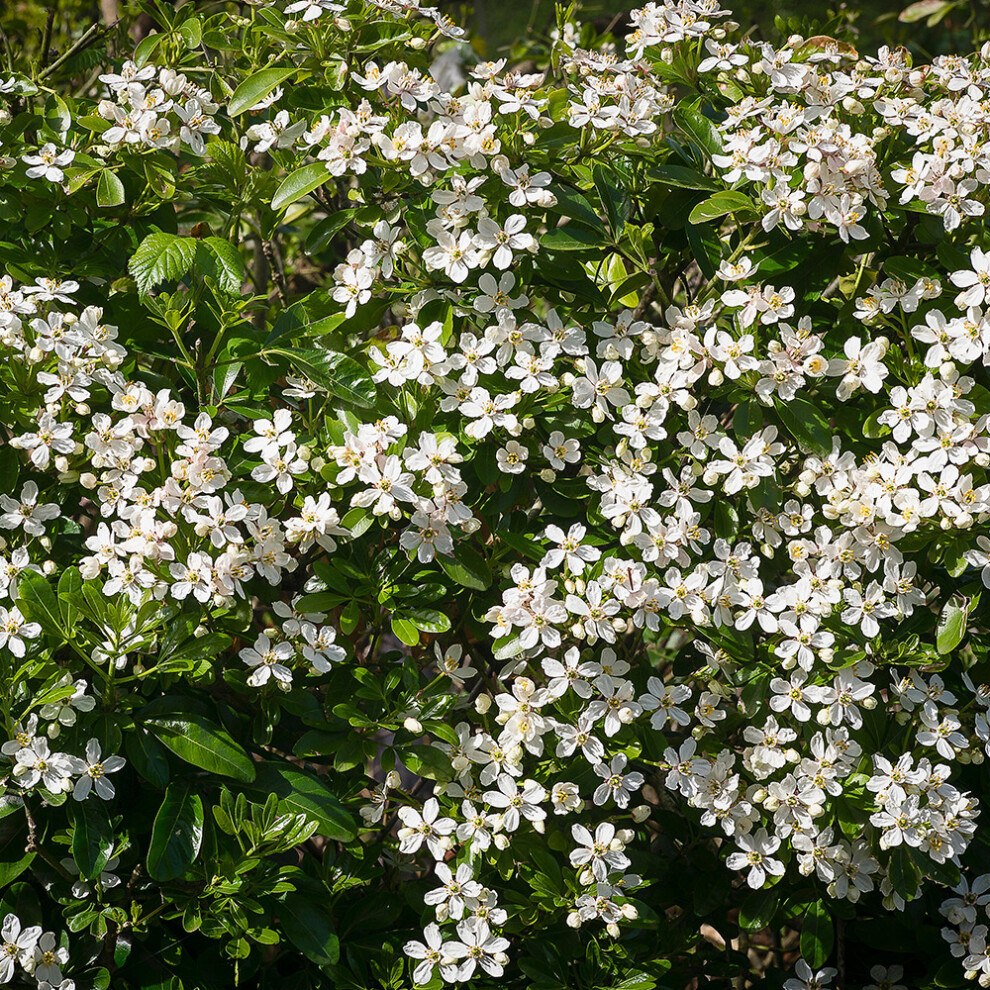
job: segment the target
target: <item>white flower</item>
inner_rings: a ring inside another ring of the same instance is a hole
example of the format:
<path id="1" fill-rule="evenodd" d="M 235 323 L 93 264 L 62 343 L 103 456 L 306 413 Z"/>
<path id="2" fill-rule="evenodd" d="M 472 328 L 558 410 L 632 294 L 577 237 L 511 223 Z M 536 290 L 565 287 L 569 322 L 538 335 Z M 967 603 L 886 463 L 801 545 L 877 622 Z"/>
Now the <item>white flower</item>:
<path id="1" fill-rule="evenodd" d="M 795 966 L 796 978 L 792 978 L 786 981 L 783 986 L 784 990 L 822 990 L 829 985 L 832 979 L 837 973 L 836 969 L 830 967 L 822 968 L 815 973 L 804 959 L 799 959 Z"/>
<path id="2" fill-rule="evenodd" d="M 69 148 L 59 151 L 53 143 L 47 142 L 35 155 L 24 155 L 21 161 L 30 166 L 26 171 L 27 178 L 43 178 L 52 183 L 61 183 L 65 177 L 64 168 L 71 164 L 75 156 L 75 152 Z"/>
<path id="3" fill-rule="evenodd" d="M 119 771 L 127 762 L 121 757 L 115 754 L 101 760 L 101 748 L 98 740 L 92 737 L 86 745 L 85 769 L 74 787 L 72 795 L 76 801 L 86 800 L 92 788 L 102 800 L 110 800 L 115 796 L 114 784 L 106 778 L 106 774 Z"/>
<path id="4" fill-rule="evenodd" d="M 399 829 L 400 851 L 406 854 L 414 854 L 425 841 L 430 852 L 436 860 L 441 860 L 452 843 L 448 837 L 456 829 L 456 821 L 446 817 L 439 817 L 439 803 L 436 798 L 429 798 L 424 805 L 422 812 L 410 807 L 400 808 L 398 814 L 404 826 Z"/>
<path id="5" fill-rule="evenodd" d="M 25 640 L 36 639 L 41 635 L 41 625 L 35 622 L 26 622 L 19 608 L 15 606 L 9 610 L 0 606 L 0 649 L 6 647 L 14 656 L 19 658 L 24 656 L 26 651 L 26 644 Z"/>
<path id="6" fill-rule="evenodd" d="M 289 684 L 292 678 L 292 670 L 284 663 L 293 657 L 294 651 L 290 642 L 275 643 L 267 636 L 261 633 L 253 646 L 239 650 L 239 655 L 245 664 L 253 670 L 246 681 L 253 687 L 264 686 L 273 675 L 280 683 Z"/>
<path id="7" fill-rule="evenodd" d="M 446 952 L 453 958 L 466 960 L 460 965 L 458 980 L 464 982 L 471 979 L 478 966 L 490 976 L 499 977 L 503 975 L 506 959 L 505 952 L 509 945 L 508 939 L 492 935 L 486 922 L 475 917 L 460 922 L 457 927 L 458 941 L 448 942 L 445 947 Z"/>
<path id="8" fill-rule="evenodd" d="M 525 469 L 529 453 L 528 449 L 516 441 L 512 440 L 508 442 L 506 446 L 498 450 L 496 456 L 497 466 L 501 472 L 511 474 L 521 474 Z"/>
<path id="9" fill-rule="evenodd" d="M 629 858 L 618 848 L 614 848 L 616 831 L 615 826 L 609 822 L 602 822 L 597 827 L 593 837 L 587 828 L 579 824 L 571 825 L 572 836 L 580 845 L 569 853 L 570 863 L 576 867 L 588 864 L 594 878 L 599 881 L 605 881 L 610 870 L 625 870 L 630 864 Z"/>
<path id="10" fill-rule="evenodd" d="M 731 853 L 725 861 L 728 868 L 734 870 L 748 870 L 747 885 L 755 890 L 762 887 L 768 874 L 775 876 L 782 876 L 785 870 L 784 864 L 771 856 L 780 848 L 781 840 L 775 836 L 768 836 L 766 828 L 761 828 L 754 833 L 738 835 L 735 842 L 743 851 Z"/>
<path id="11" fill-rule="evenodd" d="M 414 970 L 413 979 L 418 986 L 431 982 L 435 967 L 439 966 L 442 978 L 447 982 L 456 982 L 461 967 L 456 963 L 456 957 L 449 955 L 449 943 L 445 944 L 437 923 L 430 923 L 424 930 L 425 943 L 412 939 L 404 945 L 403 952 L 412 959 L 421 960 Z"/>
<path id="12" fill-rule="evenodd" d="M 52 503 L 38 504 L 38 485 L 33 481 L 29 481 L 23 486 L 19 500 L 0 493 L 0 505 L 4 510 L 0 517 L 0 527 L 7 529 L 22 527 L 26 534 L 32 536 L 43 536 L 45 531 L 43 523 L 59 517 L 60 513 L 59 505 Z"/>
<path id="13" fill-rule="evenodd" d="M 610 764 L 601 763 L 594 767 L 595 773 L 604 780 L 595 790 L 593 800 L 596 805 L 604 805 L 610 796 L 621 810 L 628 806 L 632 792 L 640 788 L 645 779 L 640 772 L 622 773 L 628 761 L 624 754 L 620 753 L 613 756 Z"/>
<path id="14" fill-rule="evenodd" d="M 13 976 L 16 961 L 32 958 L 34 947 L 42 932 L 40 925 L 23 928 L 20 920 L 14 913 L 8 913 L 4 918 L 0 935 L 0 984 L 9 983 Z"/>

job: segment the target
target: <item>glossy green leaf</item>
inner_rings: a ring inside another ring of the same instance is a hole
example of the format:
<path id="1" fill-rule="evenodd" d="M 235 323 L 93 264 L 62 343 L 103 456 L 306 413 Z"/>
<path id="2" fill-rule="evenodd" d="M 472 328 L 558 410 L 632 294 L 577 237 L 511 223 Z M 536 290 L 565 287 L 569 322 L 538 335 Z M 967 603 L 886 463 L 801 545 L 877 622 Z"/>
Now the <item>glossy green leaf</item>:
<path id="1" fill-rule="evenodd" d="M 320 834 L 328 838 L 341 841 L 350 841 L 356 836 L 357 825 L 349 812 L 345 810 L 336 796 L 323 782 L 313 775 L 288 764 L 272 761 L 256 763 L 257 772 L 250 790 L 266 796 L 273 793 L 278 797 L 280 807 L 283 811 L 294 814 L 302 814 L 318 823 Z"/>
<path id="2" fill-rule="evenodd" d="M 188 784 L 178 782 L 169 786 L 154 821 L 146 862 L 148 873 L 152 878 L 162 881 L 175 880 L 182 876 L 195 861 L 200 852 L 203 836 L 203 807 L 201 798 L 191 790 Z"/>
<path id="3" fill-rule="evenodd" d="M 940 616 L 936 634 L 936 647 L 939 654 L 944 655 L 953 651 L 962 641 L 966 632 L 968 613 L 967 607 L 957 598 L 953 598 L 944 606 Z"/>
<path id="4" fill-rule="evenodd" d="M 732 213 L 755 209 L 754 205 L 751 199 L 743 193 L 731 190 L 715 193 L 715 194 L 697 205 L 692 209 L 688 219 L 691 224 L 699 224 L 706 223 Z"/>
<path id="5" fill-rule="evenodd" d="M 312 192 L 324 183 L 333 180 L 323 162 L 315 162 L 301 167 L 285 178 L 278 188 L 272 200 L 272 210 L 279 211 Z"/>
<path id="6" fill-rule="evenodd" d="M 104 870 L 111 857 L 114 846 L 114 834 L 108 812 L 108 805 L 91 792 L 90 797 L 79 803 L 74 802 L 73 819 L 72 857 L 82 876 L 86 878 L 95 878 Z"/>
<path id="7" fill-rule="evenodd" d="M 648 170 L 649 177 L 660 184 L 675 187 L 696 190 L 707 190 L 716 191 L 722 188 L 722 184 L 715 179 L 693 169 L 684 166 L 665 164 Z"/>
<path id="8" fill-rule="evenodd" d="M 296 67 L 272 67 L 257 71 L 239 84 L 227 105 L 227 111 L 230 116 L 236 116 L 250 109 L 276 89 L 279 85 L 297 72 Z"/>
<path id="9" fill-rule="evenodd" d="M 142 724 L 162 743 L 177 756 L 189 764 L 211 772 L 246 782 L 252 781 L 255 777 L 255 764 L 242 747 L 237 744 L 225 730 L 201 714 L 176 712 L 165 714 L 157 713 L 145 719 Z"/>
<path id="10" fill-rule="evenodd" d="M 701 148 L 709 156 L 722 153 L 722 145 L 721 138 L 714 123 L 697 109 L 684 104 L 680 104 L 674 107 L 672 115 L 677 126 Z"/>
<path id="11" fill-rule="evenodd" d="M 305 893 L 291 892 L 282 897 L 278 910 L 280 927 L 294 946 L 313 962 L 320 966 L 337 963 L 340 955 L 340 945 L 329 915 L 323 906 L 312 899 Z"/>
<path id="12" fill-rule="evenodd" d="M 128 270 L 134 279 L 141 294 L 146 294 L 163 282 L 177 280 L 189 273 L 195 260 L 197 242 L 195 238 L 179 236 L 161 232 L 157 232 L 149 235 L 142 241 L 128 263 Z"/>
<path id="13" fill-rule="evenodd" d="M 354 359 L 343 354 L 311 348 L 292 350 L 273 348 L 266 353 L 286 357 L 296 370 L 337 398 L 356 406 L 364 408 L 374 407 L 376 398 L 376 387 L 370 375 Z"/>
<path id="14" fill-rule="evenodd" d="M 39 623 L 46 633 L 61 636 L 63 632 L 61 616 L 56 596 L 50 584 L 44 576 L 33 571 L 23 571 L 18 580 L 18 592 L 19 606 L 26 619 Z"/>
<path id="15" fill-rule="evenodd" d="M 456 582 L 468 588 L 482 591 L 487 589 L 491 584 L 493 579 L 490 567 L 484 559 L 474 550 L 465 544 L 455 545 L 455 555 L 451 557 L 446 555 L 438 555 L 437 560 L 444 572 Z"/>
<path id="16" fill-rule="evenodd" d="M 104 208 L 120 206 L 125 200 L 125 192 L 123 184 L 114 172 L 109 169 L 103 169 L 99 174 L 96 192 L 97 205 Z"/>
<path id="17" fill-rule="evenodd" d="M 811 904 L 804 915 L 800 937 L 801 954 L 813 969 L 817 969 L 825 964 L 832 952 L 834 944 L 834 930 L 831 915 L 825 902 L 819 900 Z"/>

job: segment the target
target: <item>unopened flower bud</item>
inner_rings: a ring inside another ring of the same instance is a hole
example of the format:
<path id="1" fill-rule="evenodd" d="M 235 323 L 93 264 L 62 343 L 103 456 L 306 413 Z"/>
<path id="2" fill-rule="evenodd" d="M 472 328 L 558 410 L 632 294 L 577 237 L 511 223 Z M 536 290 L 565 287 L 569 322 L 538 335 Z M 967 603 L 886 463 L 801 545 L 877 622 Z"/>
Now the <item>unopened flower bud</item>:
<path id="1" fill-rule="evenodd" d="M 567 915 L 566 922 L 568 926 L 574 929 L 580 928 L 581 924 L 581 919 L 579 913 L 576 911 L 572 911 Z"/>
<path id="2" fill-rule="evenodd" d="M 405 719 L 403 723 L 404 728 L 411 733 L 419 735 L 423 733 L 423 724 L 417 719 L 410 716 Z"/>
<path id="3" fill-rule="evenodd" d="M 639 916 L 638 910 L 632 903 L 627 903 L 620 906 L 620 911 L 627 920 L 636 920 Z"/>
<path id="4" fill-rule="evenodd" d="M 650 816 L 652 810 L 649 805 L 643 804 L 634 808 L 631 813 L 633 819 L 637 824 L 646 821 Z"/>

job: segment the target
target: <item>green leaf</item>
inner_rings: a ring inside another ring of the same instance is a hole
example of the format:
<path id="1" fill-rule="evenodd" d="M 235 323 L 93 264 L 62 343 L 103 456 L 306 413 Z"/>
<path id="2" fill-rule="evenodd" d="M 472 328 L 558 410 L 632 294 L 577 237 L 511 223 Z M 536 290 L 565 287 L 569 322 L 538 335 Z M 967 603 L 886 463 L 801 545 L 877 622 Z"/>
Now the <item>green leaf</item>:
<path id="1" fill-rule="evenodd" d="M 739 923 L 742 928 L 751 931 L 759 931 L 769 926 L 780 902 L 780 889 L 776 887 L 752 891 L 745 896 L 740 907 L 739 916 Z"/>
<path id="2" fill-rule="evenodd" d="M 104 208 L 122 205 L 125 200 L 125 193 L 123 184 L 116 174 L 109 169 L 103 169 L 99 174 L 96 192 L 97 205 Z"/>
<path id="3" fill-rule="evenodd" d="M 476 551 L 463 543 L 455 547 L 455 557 L 441 555 L 437 559 L 441 567 L 448 576 L 461 585 L 468 588 L 482 591 L 487 589 L 492 583 L 492 574 L 489 565 Z"/>
<path id="4" fill-rule="evenodd" d="M 216 774 L 230 777 L 245 782 L 250 782 L 255 779 L 255 764 L 243 748 L 236 743 L 226 731 L 204 716 L 197 713 L 162 713 L 157 712 L 143 721 L 146 728 L 179 758 L 192 765 Z"/>
<path id="5" fill-rule="evenodd" d="M 624 192 L 620 178 L 612 169 L 606 169 L 601 163 L 596 163 L 593 167 L 593 180 L 608 219 L 610 228 L 616 241 L 620 238 L 626 222 L 631 212 L 631 203 L 628 195 Z"/>
<path id="6" fill-rule="evenodd" d="M 128 262 L 128 270 L 135 280 L 140 295 L 147 294 L 156 286 L 165 281 L 176 281 L 188 273 L 192 267 L 196 256 L 196 239 L 160 232 L 156 232 L 146 236 Z"/>
<path id="7" fill-rule="evenodd" d="M 415 744 L 401 748 L 399 755 L 406 766 L 416 775 L 435 780 L 450 781 L 455 774 L 449 756 L 437 747 L 423 744 Z"/>
<path id="8" fill-rule="evenodd" d="M 221 291 L 231 295 L 240 295 L 245 276 L 245 267 L 239 251 L 233 244 L 222 238 L 212 236 L 196 241 L 194 264 L 194 273 L 202 277 L 210 277 L 216 282 Z"/>
<path id="9" fill-rule="evenodd" d="M 42 575 L 32 571 L 23 571 L 18 580 L 18 596 L 22 612 L 28 620 L 38 622 L 44 631 L 61 637 L 63 633 L 59 607 L 54 593 L 46 578 Z"/>
<path id="10" fill-rule="evenodd" d="M 953 597 L 944 607 L 941 613 L 936 634 L 936 649 L 940 655 L 948 654 L 956 648 L 965 636 L 968 616 L 968 607 L 964 604 L 960 605 L 958 597 Z"/>
<path id="11" fill-rule="evenodd" d="M 125 744 L 128 759 L 137 772 L 146 780 L 159 790 L 164 790 L 168 784 L 169 774 L 169 764 L 166 750 L 151 733 L 139 727 L 125 736 Z"/>
<path id="12" fill-rule="evenodd" d="M 957 5 L 949 0 L 919 0 L 901 11 L 897 19 L 903 23 L 914 23 L 927 18 L 927 27 L 932 27 Z"/>
<path id="13" fill-rule="evenodd" d="M 179 28 L 179 33 L 186 45 L 187 49 L 191 50 L 199 47 L 202 40 L 202 25 L 197 17 L 191 17 L 183 22 Z"/>
<path id="14" fill-rule="evenodd" d="M 80 871 L 81 876 L 88 879 L 96 878 L 105 868 L 111 857 L 114 845 L 114 835 L 105 802 L 92 795 L 88 799 L 75 805 L 73 820 L 72 857 Z"/>
<path id="15" fill-rule="evenodd" d="M 707 190 L 716 191 L 722 188 L 721 184 L 715 179 L 688 167 L 675 165 L 662 165 L 648 170 L 647 175 L 662 185 L 697 190 Z"/>
<path id="16" fill-rule="evenodd" d="M 268 761 L 256 764 L 256 776 L 249 790 L 255 791 L 265 796 L 273 793 L 278 797 L 281 811 L 289 813 L 302 814 L 318 823 L 320 834 L 330 839 L 347 842 L 353 840 L 357 833 L 357 825 L 349 812 L 345 810 L 336 796 L 323 782 L 309 773 L 279 762 Z"/>
<path id="17" fill-rule="evenodd" d="M 139 69 L 144 66 L 154 53 L 157 48 L 168 35 L 162 31 L 146 36 L 137 46 L 134 55 L 134 62 Z"/>
<path id="18" fill-rule="evenodd" d="M 168 787 L 165 797 L 154 820 L 146 862 L 148 873 L 152 878 L 161 881 L 175 880 L 182 876 L 195 861 L 199 853 L 203 836 L 203 808 L 201 799 L 184 783 L 174 783 Z"/>
<path id="19" fill-rule="evenodd" d="M 446 632 L 452 627 L 449 617 L 444 613 L 436 610 L 423 608 L 404 613 L 404 617 L 418 629 L 424 632 L 435 634 Z"/>
<path id="20" fill-rule="evenodd" d="M 238 85 L 227 106 L 227 111 L 230 116 L 236 116 L 250 109 L 276 89 L 278 85 L 296 73 L 296 67 L 274 67 L 261 70 L 253 74 Z"/>
<path id="21" fill-rule="evenodd" d="M 282 338 L 287 337 L 296 342 L 305 337 L 310 337 L 329 333 L 345 321 L 345 313 L 337 313 L 314 319 L 308 309 L 318 294 L 312 293 L 279 313 L 265 342 L 266 348 Z"/>
<path id="22" fill-rule="evenodd" d="M 374 406 L 377 394 L 377 389 L 372 379 L 357 361 L 343 354 L 311 348 L 292 350 L 273 348 L 265 353 L 285 357 L 300 372 L 316 384 L 324 388 L 332 395 L 355 406 L 369 408 Z"/>
<path id="23" fill-rule="evenodd" d="M 807 399 L 799 396 L 789 402 L 781 401 L 776 403 L 775 407 L 783 425 L 802 448 L 818 453 L 827 453 L 832 447 L 833 430 L 821 412 Z"/>
<path id="24" fill-rule="evenodd" d="M 677 126 L 697 144 L 709 156 L 722 153 L 722 144 L 720 135 L 713 122 L 698 110 L 684 104 L 680 104 L 674 108 L 672 116 Z"/>
<path id="25" fill-rule="evenodd" d="M 85 601 L 82 594 L 83 580 L 78 567 L 69 567 L 62 573 L 57 586 L 57 592 L 59 612 L 64 628 L 71 631 L 74 626 L 79 611 L 85 609 Z"/>
<path id="26" fill-rule="evenodd" d="M 819 900 L 811 904 L 805 913 L 800 938 L 800 946 L 801 954 L 813 969 L 823 966 L 831 954 L 834 943 L 834 931 L 831 916 L 824 902 Z"/>
<path id="27" fill-rule="evenodd" d="M 717 193 L 695 206 L 691 211 L 688 219 L 691 224 L 698 224 L 705 223 L 735 212 L 754 209 L 754 205 L 751 199 L 743 193 L 731 190 Z"/>
<path id="28" fill-rule="evenodd" d="M 393 615 L 390 623 L 391 629 L 395 636 L 403 643 L 408 646 L 417 646 L 420 640 L 419 632 L 416 626 L 406 619 Z"/>
<path id="29" fill-rule="evenodd" d="M 332 178 L 323 162 L 316 162 L 304 166 L 287 176 L 279 186 L 272 200 L 271 207 L 277 212 L 299 199 L 307 195 Z"/>
<path id="30" fill-rule="evenodd" d="M 578 223 L 603 236 L 609 235 L 607 229 L 599 216 L 587 198 L 581 193 L 567 186 L 554 184 L 550 188 L 557 200 L 556 204 L 549 208 L 551 212 L 565 216 Z"/>
<path id="31" fill-rule="evenodd" d="M 576 225 L 570 224 L 565 226 L 554 228 L 540 238 L 540 247 L 550 251 L 584 251 L 589 252 L 596 248 L 600 250 L 602 241 L 601 235 Z"/>
<path id="32" fill-rule="evenodd" d="M 333 929 L 330 917 L 325 909 L 303 892 L 289 892 L 283 898 L 278 912 L 280 925 L 285 934 L 295 947 L 313 962 L 321 966 L 337 964 L 340 954 L 339 940 Z"/>

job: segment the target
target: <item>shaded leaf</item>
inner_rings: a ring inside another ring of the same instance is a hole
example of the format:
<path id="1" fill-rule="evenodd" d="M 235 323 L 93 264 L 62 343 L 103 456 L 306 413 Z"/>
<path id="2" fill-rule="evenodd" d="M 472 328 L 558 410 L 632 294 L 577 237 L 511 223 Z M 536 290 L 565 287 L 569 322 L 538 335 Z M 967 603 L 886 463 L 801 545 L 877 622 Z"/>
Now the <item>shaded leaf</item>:
<path id="1" fill-rule="evenodd" d="M 170 785 L 154 821 L 146 863 L 149 875 L 153 878 L 162 881 L 174 880 L 182 876 L 195 861 L 199 853 L 203 836 L 203 808 L 201 799 L 184 782 Z"/>

